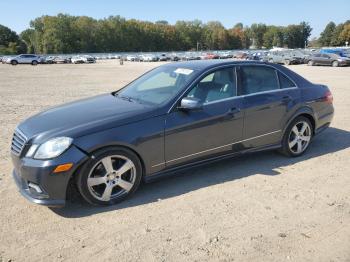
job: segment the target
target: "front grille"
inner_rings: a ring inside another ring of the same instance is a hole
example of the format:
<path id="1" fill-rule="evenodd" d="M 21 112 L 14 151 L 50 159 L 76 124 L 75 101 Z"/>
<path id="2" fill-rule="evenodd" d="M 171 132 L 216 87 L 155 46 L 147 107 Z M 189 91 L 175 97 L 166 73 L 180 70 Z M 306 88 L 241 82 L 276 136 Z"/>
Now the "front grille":
<path id="1" fill-rule="evenodd" d="M 15 155 L 20 155 L 27 141 L 27 139 L 23 133 L 20 130 L 16 129 L 15 131 L 12 139 L 11 150 Z"/>

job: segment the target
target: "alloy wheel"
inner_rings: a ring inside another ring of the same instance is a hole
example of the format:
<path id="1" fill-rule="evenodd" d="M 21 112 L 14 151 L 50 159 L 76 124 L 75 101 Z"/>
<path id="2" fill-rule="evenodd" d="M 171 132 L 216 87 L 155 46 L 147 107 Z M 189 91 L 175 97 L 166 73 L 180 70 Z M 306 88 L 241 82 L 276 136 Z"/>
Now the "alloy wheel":
<path id="1" fill-rule="evenodd" d="M 288 141 L 289 149 L 295 154 L 300 154 L 305 151 L 309 144 L 311 139 L 312 134 L 310 125 L 305 121 L 300 121 L 295 124 L 291 130 Z"/>
<path id="2" fill-rule="evenodd" d="M 89 190 L 92 196 L 98 200 L 107 202 L 118 197 L 122 195 L 126 195 L 133 187 L 136 179 L 136 168 L 134 163 L 128 158 L 124 156 L 120 155 L 111 155 L 103 158 L 93 166 L 88 176 L 87 181 L 88 190 Z"/>

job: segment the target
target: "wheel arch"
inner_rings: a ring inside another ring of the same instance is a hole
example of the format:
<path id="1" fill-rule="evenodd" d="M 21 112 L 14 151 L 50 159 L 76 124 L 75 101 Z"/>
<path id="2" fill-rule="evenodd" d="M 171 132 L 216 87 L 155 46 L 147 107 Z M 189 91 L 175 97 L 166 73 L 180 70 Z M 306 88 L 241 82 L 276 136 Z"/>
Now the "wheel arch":
<path id="1" fill-rule="evenodd" d="M 144 177 L 146 170 L 146 168 L 144 160 L 141 156 L 141 154 L 131 146 L 125 144 L 117 143 L 116 144 L 102 145 L 93 149 L 94 150 L 88 151 L 83 150 L 85 149 L 79 148 L 79 149 L 85 153 L 88 157 L 86 160 L 81 162 L 76 169 L 72 176 L 72 177 L 76 175 L 77 172 L 79 172 L 79 170 L 89 159 L 93 158 L 95 152 L 96 153 L 98 151 L 112 149 L 117 147 L 126 149 L 132 152 L 137 156 L 140 161 L 142 168 L 142 178 Z"/>
<path id="2" fill-rule="evenodd" d="M 284 134 L 286 130 L 292 121 L 298 117 L 302 116 L 307 118 L 311 123 L 312 125 L 312 129 L 313 135 L 315 134 L 316 126 L 316 119 L 313 110 L 309 107 L 304 107 L 300 109 L 289 119 L 284 128 L 283 133 Z"/>
<path id="3" fill-rule="evenodd" d="M 69 179 L 68 183 L 66 187 L 66 199 L 68 199 L 73 196 L 70 194 L 72 194 L 71 190 L 76 191 L 78 191 L 77 187 L 75 190 L 74 186 L 76 186 L 76 178 L 81 169 L 93 156 L 95 152 L 102 150 L 106 150 L 118 147 L 123 148 L 129 150 L 135 154 L 139 159 L 141 164 L 142 170 L 142 181 L 144 181 L 144 179 L 146 171 L 146 167 L 143 159 L 139 153 L 135 149 L 130 146 L 122 144 L 113 144 L 109 145 L 104 145 L 93 149 L 92 151 L 88 152 L 83 149 L 76 146 L 76 147 L 84 153 L 85 153 L 87 157 L 80 162 L 79 162 L 74 171 L 71 175 Z"/>

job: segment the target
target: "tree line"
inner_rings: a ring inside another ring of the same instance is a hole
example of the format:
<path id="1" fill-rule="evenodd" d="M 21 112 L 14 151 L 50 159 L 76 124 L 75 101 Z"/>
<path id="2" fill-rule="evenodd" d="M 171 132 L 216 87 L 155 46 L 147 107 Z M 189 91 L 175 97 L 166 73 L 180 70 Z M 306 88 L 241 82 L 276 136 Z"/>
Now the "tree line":
<path id="1" fill-rule="evenodd" d="M 96 19 L 85 16 L 73 16 L 65 14 L 59 14 L 55 16 L 42 16 L 30 21 L 30 27 L 18 35 L 10 29 L 0 25 L 0 53 L 7 54 L 21 53 L 25 52 L 30 53 L 50 54 L 75 53 L 114 52 L 167 51 L 210 50 L 246 49 L 250 47 L 259 48 L 272 48 L 273 46 L 293 48 L 302 48 L 307 45 L 312 29 L 308 23 L 303 22 L 286 26 L 278 26 L 254 23 L 250 26 L 244 26 L 241 22 L 230 28 L 225 28 L 220 22 L 216 21 L 205 23 L 199 20 L 189 21 L 177 21 L 173 26 L 166 21 L 149 22 L 123 18 L 119 16 L 112 16 L 102 19 Z M 350 37 L 342 31 L 347 29 L 347 24 L 340 27 L 336 26 L 331 31 L 341 30 L 342 38 Z"/>

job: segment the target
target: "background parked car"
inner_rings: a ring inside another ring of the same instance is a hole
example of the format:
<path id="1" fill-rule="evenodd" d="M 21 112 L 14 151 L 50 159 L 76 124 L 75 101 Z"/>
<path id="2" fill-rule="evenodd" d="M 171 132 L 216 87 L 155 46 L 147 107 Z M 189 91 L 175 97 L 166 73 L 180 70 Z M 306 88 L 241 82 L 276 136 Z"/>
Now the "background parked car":
<path id="1" fill-rule="evenodd" d="M 341 55 L 329 53 L 328 54 L 324 53 L 319 53 L 312 56 L 311 56 L 308 62 L 309 67 L 310 66 L 319 65 L 324 65 L 336 67 L 341 66 L 346 66 L 350 65 L 350 58 L 339 56 Z"/>
<path id="2" fill-rule="evenodd" d="M 241 59 L 246 59 L 248 55 L 248 53 L 246 52 L 238 51 L 240 52 L 236 52 L 233 56 L 234 58 Z"/>
<path id="3" fill-rule="evenodd" d="M 93 57 L 89 55 L 84 55 L 82 56 L 75 56 L 71 58 L 71 62 L 75 64 L 90 63 L 95 63 L 96 61 L 97 60 Z"/>
<path id="4" fill-rule="evenodd" d="M 220 52 L 218 53 L 219 59 L 226 59 L 234 57 L 233 56 L 233 54 L 229 52 Z"/>
<path id="5" fill-rule="evenodd" d="M 60 57 L 55 57 L 53 61 L 55 62 L 53 63 L 59 64 L 63 64 L 72 62 L 71 61 L 71 59 L 66 57 L 58 56 Z"/>
<path id="6" fill-rule="evenodd" d="M 188 61 L 195 60 L 199 60 L 202 58 L 199 56 L 200 55 L 194 52 L 186 52 L 181 58 L 183 59 L 181 60 Z"/>
<path id="7" fill-rule="evenodd" d="M 17 56 L 8 58 L 6 61 L 7 64 L 17 65 L 18 64 L 29 64 L 36 65 L 39 63 L 40 59 L 40 57 L 34 54 L 22 54 Z"/>
<path id="8" fill-rule="evenodd" d="M 165 53 L 161 54 L 158 58 L 158 61 L 166 61 L 170 60 L 170 57 L 166 54 Z"/>
<path id="9" fill-rule="evenodd" d="M 54 57 L 52 56 L 41 56 L 40 59 L 39 63 L 40 62 L 42 64 L 54 64 Z"/>
<path id="10" fill-rule="evenodd" d="M 180 59 L 179 55 L 175 54 L 177 53 L 173 53 L 169 55 L 169 60 L 172 61 L 179 61 Z"/>
<path id="11" fill-rule="evenodd" d="M 289 65 L 292 64 L 301 64 L 303 63 L 303 59 L 304 58 L 293 55 L 293 52 L 289 51 L 273 51 L 268 54 L 268 61 L 272 63 Z"/>
<path id="12" fill-rule="evenodd" d="M 126 61 L 137 61 L 138 59 L 136 55 L 127 55 L 126 57 Z"/>
<path id="13" fill-rule="evenodd" d="M 149 62 L 154 62 L 158 61 L 159 58 L 155 55 L 151 54 L 147 54 L 145 55 L 141 55 L 140 57 L 140 61 Z"/>
<path id="14" fill-rule="evenodd" d="M 320 52 L 322 54 L 334 54 L 338 55 L 342 57 L 346 57 L 345 53 L 343 49 L 335 48 L 336 49 L 329 48 L 327 49 L 321 49 Z"/>

